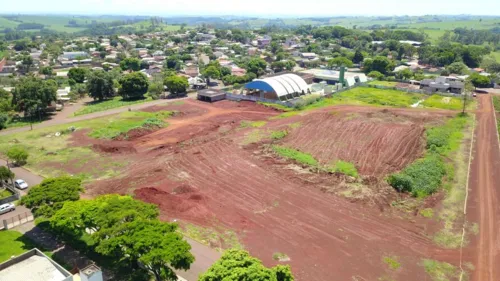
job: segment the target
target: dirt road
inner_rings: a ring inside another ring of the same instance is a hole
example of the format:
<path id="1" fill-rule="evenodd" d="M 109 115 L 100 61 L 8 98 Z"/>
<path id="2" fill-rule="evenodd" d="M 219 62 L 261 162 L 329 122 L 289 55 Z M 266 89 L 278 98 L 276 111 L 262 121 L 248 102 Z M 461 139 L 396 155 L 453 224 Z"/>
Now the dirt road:
<path id="1" fill-rule="evenodd" d="M 477 118 L 476 141 L 470 177 L 470 197 L 468 209 L 468 220 L 479 224 L 480 228 L 479 234 L 476 238 L 472 246 L 475 247 L 475 256 L 472 257 L 475 262 L 475 269 L 473 273 L 473 280 L 478 281 L 496 281 L 500 280 L 500 206 L 498 205 L 500 196 L 500 152 L 497 132 L 494 111 L 490 95 L 479 95 L 480 107 L 477 113 Z"/>

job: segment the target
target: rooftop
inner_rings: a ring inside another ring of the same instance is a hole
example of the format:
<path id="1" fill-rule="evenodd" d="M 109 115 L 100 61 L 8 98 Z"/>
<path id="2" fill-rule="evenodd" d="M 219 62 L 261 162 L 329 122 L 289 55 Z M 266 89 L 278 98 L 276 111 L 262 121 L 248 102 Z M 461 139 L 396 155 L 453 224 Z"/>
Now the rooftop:
<path id="1" fill-rule="evenodd" d="M 0 264 L 0 281 L 61 281 L 72 280 L 72 275 L 67 271 L 37 249 L 33 249 L 12 259 Z"/>

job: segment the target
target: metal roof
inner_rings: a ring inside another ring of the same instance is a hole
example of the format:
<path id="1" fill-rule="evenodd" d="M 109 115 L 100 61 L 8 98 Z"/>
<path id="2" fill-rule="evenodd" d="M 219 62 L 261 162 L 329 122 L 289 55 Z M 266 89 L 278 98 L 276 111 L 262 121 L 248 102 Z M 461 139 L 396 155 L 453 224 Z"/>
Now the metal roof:
<path id="1" fill-rule="evenodd" d="M 295 74 L 285 74 L 277 76 L 261 79 L 257 79 L 247 84 L 246 84 L 245 88 L 250 89 L 256 89 L 269 92 L 275 92 L 279 98 L 280 97 L 295 93 L 307 93 L 309 88 L 307 84 L 304 79 L 299 76 Z"/>

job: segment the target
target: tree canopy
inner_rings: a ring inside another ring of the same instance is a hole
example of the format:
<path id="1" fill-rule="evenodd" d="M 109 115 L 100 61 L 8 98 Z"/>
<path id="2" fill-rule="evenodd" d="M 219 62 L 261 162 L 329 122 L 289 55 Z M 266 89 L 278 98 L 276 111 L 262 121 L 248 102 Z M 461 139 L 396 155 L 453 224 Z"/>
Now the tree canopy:
<path id="1" fill-rule="evenodd" d="M 159 212 L 157 206 L 136 200 L 129 196 L 111 195 L 104 195 L 91 200 L 82 200 L 66 202 L 50 219 L 50 225 L 52 229 L 67 238 L 79 240 L 84 235 L 89 237 L 93 248 L 98 253 L 116 259 L 120 263 L 145 269 L 158 281 L 169 280 L 178 280 L 173 269 L 189 269 L 194 257 L 190 252 L 191 247 L 177 231 L 177 224 L 161 222 L 157 219 Z"/>
<path id="2" fill-rule="evenodd" d="M 367 74 L 373 71 L 377 71 L 385 75 L 388 73 L 392 71 L 395 65 L 393 61 L 388 59 L 387 57 L 382 56 L 378 56 L 373 59 L 369 59 L 365 60 L 364 65 L 364 70 Z"/>
<path id="3" fill-rule="evenodd" d="M 44 179 L 40 184 L 33 187 L 29 190 L 27 195 L 22 198 L 21 203 L 32 210 L 33 214 L 38 217 L 39 216 L 50 217 L 58 210 L 62 208 L 63 204 L 68 201 L 74 201 L 78 200 L 83 189 L 81 185 L 81 179 L 72 177 L 60 177 L 56 178 L 52 178 Z"/>
<path id="4" fill-rule="evenodd" d="M 164 84 L 172 94 L 176 95 L 182 93 L 186 92 L 186 91 L 189 86 L 189 84 L 186 78 L 180 76 L 175 75 L 171 76 L 170 76 L 165 79 Z"/>
<path id="5" fill-rule="evenodd" d="M 28 77 L 20 79 L 13 91 L 12 103 L 17 111 L 24 111 L 25 116 L 33 116 L 35 113 L 39 113 L 56 100 L 57 84 L 54 80 L 42 80 L 29 75 Z"/>
<path id="6" fill-rule="evenodd" d="M 345 57 L 338 57 L 328 61 L 328 67 L 330 68 L 343 66 L 347 67 L 351 67 L 353 66 L 353 62 L 347 58 Z"/>
<path id="7" fill-rule="evenodd" d="M 123 59 L 120 63 L 120 68 L 125 71 L 126 70 L 139 71 L 141 68 L 141 62 L 138 58 L 134 58 L 130 57 L 132 58 L 127 58 Z"/>
<path id="8" fill-rule="evenodd" d="M 19 146 L 12 146 L 7 150 L 6 155 L 10 160 L 16 163 L 16 165 L 22 165 L 26 163 L 29 156 L 28 152 L 23 147 Z"/>
<path id="9" fill-rule="evenodd" d="M 268 268 L 263 265 L 261 261 L 249 255 L 247 251 L 235 249 L 230 249 L 225 252 L 220 259 L 209 268 L 204 274 L 200 275 L 199 281 L 214 281 L 233 280 L 252 281 L 256 280 L 263 281 L 293 281 L 294 279 L 289 266 L 278 265 L 278 266 L 272 268 Z"/>
<path id="10" fill-rule="evenodd" d="M 15 176 L 15 175 L 8 167 L 4 166 L 0 166 L 0 186 L 3 186 L 3 182 L 5 181 L 12 180 Z"/>
<path id="11" fill-rule="evenodd" d="M 125 99 L 134 98 L 138 98 L 142 97 L 148 92 L 149 82 L 147 78 L 143 73 L 139 72 L 133 72 L 122 77 L 119 82 L 120 86 L 119 94 Z"/>
<path id="12" fill-rule="evenodd" d="M 79 68 L 71 68 L 68 72 L 68 78 L 73 80 L 77 83 L 83 83 L 87 74 L 87 69 L 77 67 Z"/>
<path id="13" fill-rule="evenodd" d="M 468 78 L 474 86 L 475 87 L 484 88 L 488 87 L 491 83 L 490 78 L 489 78 L 478 73 L 472 73 Z"/>
<path id="14" fill-rule="evenodd" d="M 89 96 L 96 100 L 102 100 L 113 97 L 115 94 L 113 83 L 113 77 L 110 73 L 99 70 L 91 72 L 88 76 L 87 83 L 87 89 Z"/>

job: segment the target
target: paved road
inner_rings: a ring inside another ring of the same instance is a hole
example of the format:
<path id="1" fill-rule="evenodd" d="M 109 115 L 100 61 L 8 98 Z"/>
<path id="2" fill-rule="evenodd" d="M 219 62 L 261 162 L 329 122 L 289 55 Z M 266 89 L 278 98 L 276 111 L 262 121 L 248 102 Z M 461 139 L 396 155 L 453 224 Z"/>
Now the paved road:
<path id="1" fill-rule="evenodd" d="M 490 95 L 480 95 L 480 107 L 477 113 L 477 125 L 476 132 L 477 138 L 474 151 L 470 179 L 471 190 L 470 193 L 470 202 L 468 208 L 468 217 L 479 223 L 480 230 L 476 245 L 475 266 L 472 276 L 472 280 L 479 281 L 496 281 L 500 280 L 500 207 L 499 203 L 500 199 L 500 173 L 498 172 L 500 168 L 500 150 L 494 111 Z"/>
<path id="2" fill-rule="evenodd" d="M 193 98 L 193 94 L 189 94 L 188 97 L 172 100 L 168 100 L 162 99 L 129 106 L 121 107 L 105 111 L 97 112 L 89 114 L 79 116 L 75 117 L 71 117 L 72 114 L 59 114 L 55 115 L 53 119 L 37 124 L 33 124 L 33 129 L 43 128 L 55 125 L 65 124 L 78 121 L 87 120 L 110 115 L 128 111 L 129 107 L 132 110 L 137 110 L 145 108 L 151 106 L 158 105 L 185 99 Z M 21 127 L 4 130 L 0 131 L 0 136 L 4 135 L 8 135 L 14 133 L 29 131 L 31 126 L 24 126 L 26 127 Z M 72 109 L 73 112 L 77 110 Z"/>

